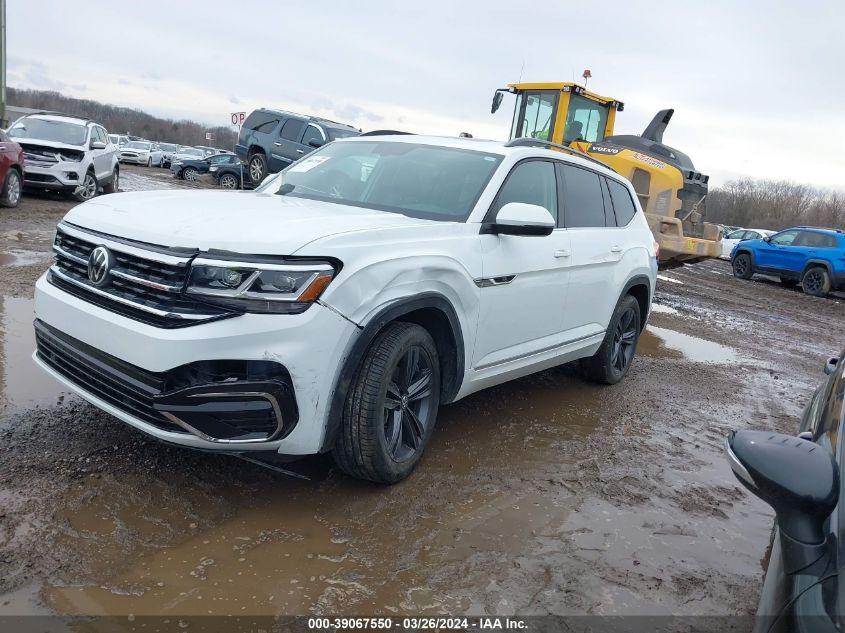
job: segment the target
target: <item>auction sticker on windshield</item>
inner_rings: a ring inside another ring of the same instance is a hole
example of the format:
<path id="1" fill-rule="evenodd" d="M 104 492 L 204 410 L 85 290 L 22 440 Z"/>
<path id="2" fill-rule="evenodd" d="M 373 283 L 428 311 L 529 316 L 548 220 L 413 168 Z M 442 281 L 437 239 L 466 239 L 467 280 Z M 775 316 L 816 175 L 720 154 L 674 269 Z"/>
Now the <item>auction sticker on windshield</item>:
<path id="1" fill-rule="evenodd" d="M 288 173 L 307 172 L 331 158 L 328 156 L 315 156 L 311 157 L 308 157 L 299 161 L 288 168 Z"/>

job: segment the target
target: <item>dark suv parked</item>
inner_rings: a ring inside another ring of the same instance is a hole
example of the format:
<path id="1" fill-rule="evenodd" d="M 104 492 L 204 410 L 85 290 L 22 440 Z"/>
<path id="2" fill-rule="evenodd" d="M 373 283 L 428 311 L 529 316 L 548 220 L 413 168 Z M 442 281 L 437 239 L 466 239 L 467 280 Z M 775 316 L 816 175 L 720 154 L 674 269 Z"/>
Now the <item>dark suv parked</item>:
<path id="1" fill-rule="evenodd" d="M 250 177 L 254 183 L 260 183 L 267 174 L 280 171 L 298 159 L 327 143 L 339 138 L 360 135 L 360 130 L 347 125 L 316 117 L 262 108 L 251 113 L 244 122 L 234 152 L 247 163 Z"/>

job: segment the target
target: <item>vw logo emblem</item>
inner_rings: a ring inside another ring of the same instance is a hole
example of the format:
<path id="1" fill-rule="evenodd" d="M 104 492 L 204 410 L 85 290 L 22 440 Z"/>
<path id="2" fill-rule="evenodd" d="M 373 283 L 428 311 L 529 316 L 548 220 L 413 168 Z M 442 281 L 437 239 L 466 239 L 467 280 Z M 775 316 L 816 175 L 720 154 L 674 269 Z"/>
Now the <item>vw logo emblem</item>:
<path id="1" fill-rule="evenodd" d="M 88 263 L 88 277 L 91 282 L 96 285 L 102 285 L 108 280 L 108 273 L 112 265 L 112 256 L 109 250 L 103 246 L 97 246 L 91 253 Z"/>

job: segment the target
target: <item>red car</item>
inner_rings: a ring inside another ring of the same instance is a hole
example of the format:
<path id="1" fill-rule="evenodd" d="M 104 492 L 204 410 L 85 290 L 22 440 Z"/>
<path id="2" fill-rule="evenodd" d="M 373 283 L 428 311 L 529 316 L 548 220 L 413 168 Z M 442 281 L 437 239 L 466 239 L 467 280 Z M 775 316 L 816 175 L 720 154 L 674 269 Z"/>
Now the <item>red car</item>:
<path id="1" fill-rule="evenodd" d="M 24 178 L 24 155 L 22 147 L 16 142 L 11 139 L 0 129 L 0 182 L 2 186 L 0 190 L 0 207 L 16 207 L 20 199 Z"/>

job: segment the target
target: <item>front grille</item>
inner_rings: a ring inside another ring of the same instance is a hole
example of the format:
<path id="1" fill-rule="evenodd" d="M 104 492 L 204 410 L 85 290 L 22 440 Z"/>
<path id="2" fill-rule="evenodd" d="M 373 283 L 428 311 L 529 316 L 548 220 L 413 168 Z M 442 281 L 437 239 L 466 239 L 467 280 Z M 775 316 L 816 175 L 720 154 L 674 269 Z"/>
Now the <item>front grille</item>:
<path id="1" fill-rule="evenodd" d="M 96 396 L 124 412 L 166 431 L 185 433 L 184 429 L 170 422 L 159 412 L 153 409 L 153 398 L 161 392 L 164 386 L 164 376 L 143 370 L 97 350 L 52 328 L 36 319 L 35 327 L 37 355 L 43 362 L 82 389 Z"/>
<path id="2" fill-rule="evenodd" d="M 41 174 L 30 172 L 26 172 L 25 180 L 29 182 L 52 183 L 58 182 L 57 177 L 47 174 Z"/>
<path id="3" fill-rule="evenodd" d="M 133 319 L 163 328 L 181 327 L 234 315 L 231 311 L 201 302 L 187 296 L 184 292 L 192 254 L 179 251 L 175 254 L 157 246 L 119 241 L 114 238 L 86 232 L 67 225 L 59 225 L 54 245 L 57 263 L 51 268 L 50 283 L 80 298 Z M 88 280 L 88 261 L 92 251 L 99 245 L 107 246 L 113 257 L 113 264 L 110 270 L 108 283 L 97 287 Z"/>

